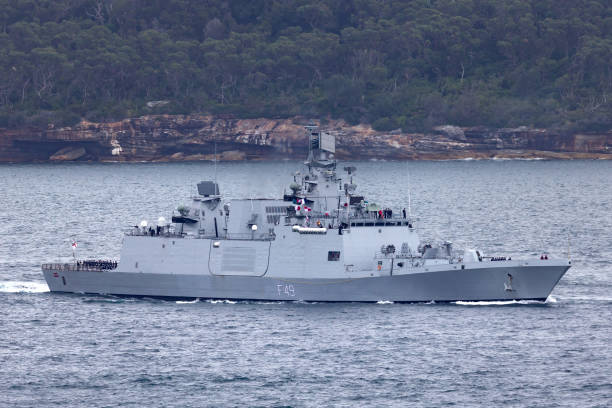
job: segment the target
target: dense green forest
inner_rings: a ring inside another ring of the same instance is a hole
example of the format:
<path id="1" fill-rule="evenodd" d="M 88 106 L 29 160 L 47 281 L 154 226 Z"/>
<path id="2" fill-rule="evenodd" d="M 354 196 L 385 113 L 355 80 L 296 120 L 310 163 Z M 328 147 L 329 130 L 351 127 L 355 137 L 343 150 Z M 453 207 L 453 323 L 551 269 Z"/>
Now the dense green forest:
<path id="1" fill-rule="evenodd" d="M 612 129 L 612 1 L 606 0 L 231 0 L 0 0 L 0 127 L 71 125 L 82 119 L 105 121 L 152 113 L 203 113 L 230 114 L 236 117 L 284 117 L 299 115 L 315 118 L 343 118 L 351 123 L 366 122 L 381 130 L 423 131 L 440 124 L 501 127 L 529 125 L 567 130 L 598 131 Z"/>

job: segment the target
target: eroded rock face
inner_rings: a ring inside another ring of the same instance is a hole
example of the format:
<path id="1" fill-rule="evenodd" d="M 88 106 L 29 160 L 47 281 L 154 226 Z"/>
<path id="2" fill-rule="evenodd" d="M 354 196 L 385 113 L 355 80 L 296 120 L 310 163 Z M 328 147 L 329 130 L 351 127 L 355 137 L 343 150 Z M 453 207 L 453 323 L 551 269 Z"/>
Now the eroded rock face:
<path id="1" fill-rule="evenodd" d="M 61 149 L 50 157 L 49 160 L 54 161 L 74 161 L 84 157 L 87 153 L 84 147 L 66 147 Z"/>
<path id="2" fill-rule="evenodd" d="M 291 158 L 303 159 L 307 152 L 307 137 L 302 126 L 310 121 L 305 118 L 279 119 L 240 119 L 202 115 L 157 115 L 133 118 L 111 123 L 82 122 L 70 128 L 0 130 L 0 162 L 18 162 L 64 160 L 121 161 L 164 161 L 213 160 L 216 145 L 217 157 L 222 160 L 253 160 Z M 612 133 L 562 135 L 549 130 L 521 127 L 513 129 L 463 128 L 452 126 L 439 126 L 430 134 L 410 134 L 399 131 L 377 132 L 367 125 L 348 125 L 343 120 L 325 122 L 321 127 L 337 133 L 337 157 L 345 159 L 440 159 L 504 157 L 591 158 L 612 158 Z"/>

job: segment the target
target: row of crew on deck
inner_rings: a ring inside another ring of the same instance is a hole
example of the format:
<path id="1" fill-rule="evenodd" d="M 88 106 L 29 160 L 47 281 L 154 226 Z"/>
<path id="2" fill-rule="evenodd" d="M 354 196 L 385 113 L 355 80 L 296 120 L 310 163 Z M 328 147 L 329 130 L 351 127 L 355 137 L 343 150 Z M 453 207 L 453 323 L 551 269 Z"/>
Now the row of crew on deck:
<path id="1" fill-rule="evenodd" d="M 77 261 L 77 267 L 80 269 L 93 269 L 108 270 L 117 268 L 117 261 L 107 260 L 85 260 L 83 261 Z"/>
<path id="2" fill-rule="evenodd" d="M 167 227 L 161 225 L 157 225 L 156 228 L 143 226 L 141 224 L 140 228 L 139 226 L 134 226 L 134 235 L 145 235 L 156 236 L 163 235 L 168 231 Z"/>

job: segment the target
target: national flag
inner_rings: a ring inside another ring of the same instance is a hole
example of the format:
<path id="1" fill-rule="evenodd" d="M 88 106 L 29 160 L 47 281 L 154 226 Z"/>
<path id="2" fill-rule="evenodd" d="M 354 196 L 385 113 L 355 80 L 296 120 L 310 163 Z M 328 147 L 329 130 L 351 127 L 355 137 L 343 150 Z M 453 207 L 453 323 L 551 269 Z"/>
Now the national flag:
<path id="1" fill-rule="evenodd" d="M 77 248 L 77 243 L 78 242 L 74 241 L 72 243 L 72 248 L 75 249 Z"/>

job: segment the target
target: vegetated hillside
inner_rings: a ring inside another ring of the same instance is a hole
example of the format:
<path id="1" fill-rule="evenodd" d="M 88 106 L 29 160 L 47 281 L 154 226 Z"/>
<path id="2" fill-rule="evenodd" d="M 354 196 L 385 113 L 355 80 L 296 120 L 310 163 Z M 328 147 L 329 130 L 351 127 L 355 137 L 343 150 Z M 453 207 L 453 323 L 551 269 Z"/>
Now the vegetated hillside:
<path id="1" fill-rule="evenodd" d="M 83 118 L 93 121 L 106 121 L 154 113 L 194 113 L 231 114 L 237 117 L 286 117 L 298 115 L 344 119 L 350 123 L 369 122 L 378 130 L 424 131 L 441 124 L 500 127 L 527 125 L 577 131 L 599 131 L 612 128 L 612 3 L 608 0 L 337 0 L 323 1 L 301 0 L 0 0 L 0 127 L 71 125 Z"/>

